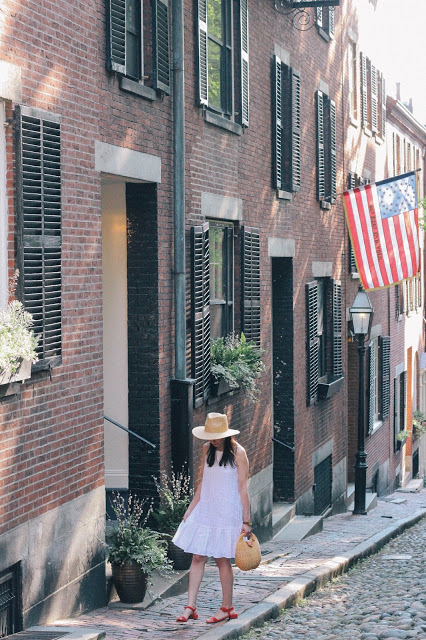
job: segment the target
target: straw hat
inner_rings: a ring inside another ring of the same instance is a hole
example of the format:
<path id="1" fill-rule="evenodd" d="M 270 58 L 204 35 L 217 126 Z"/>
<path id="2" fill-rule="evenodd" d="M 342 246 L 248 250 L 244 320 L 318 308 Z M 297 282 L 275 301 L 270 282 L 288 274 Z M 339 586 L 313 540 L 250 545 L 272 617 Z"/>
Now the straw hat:
<path id="1" fill-rule="evenodd" d="M 238 430 L 228 428 L 228 420 L 226 414 L 214 413 L 209 413 L 206 418 L 205 425 L 193 428 L 192 432 L 195 437 L 204 440 L 211 440 L 220 439 L 235 435 L 241 432 Z"/>

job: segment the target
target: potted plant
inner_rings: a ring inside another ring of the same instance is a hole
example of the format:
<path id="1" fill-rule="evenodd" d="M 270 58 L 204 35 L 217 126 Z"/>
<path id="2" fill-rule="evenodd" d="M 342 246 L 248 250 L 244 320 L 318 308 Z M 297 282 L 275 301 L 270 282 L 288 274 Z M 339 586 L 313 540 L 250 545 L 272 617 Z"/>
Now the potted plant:
<path id="1" fill-rule="evenodd" d="M 192 559 L 192 554 L 186 553 L 172 542 L 172 538 L 182 520 L 194 493 L 190 485 L 190 476 L 183 470 L 177 474 L 173 471 L 170 477 L 164 472 L 160 475 L 160 481 L 154 478 L 155 483 L 160 500 L 160 505 L 157 511 L 153 512 L 152 516 L 158 531 L 165 536 L 168 546 L 168 556 L 173 563 L 173 568 L 177 570 L 189 569 Z"/>
<path id="2" fill-rule="evenodd" d="M 26 311 L 20 301 L 12 298 L 4 311 L 0 311 L 0 385 L 26 379 L 31 377 L 31 364 L 37 361 L 36 349 L 38 340 L 31 328 L 33 322 L 31 314 Z M 17 272 L 10 284 L 9 293 L 13 295 L 17 276 Z"/>
<path id="3" fill-rule="evenodd" d="M 413 419 L 413 431 L 416 436 L 420 436 L 425 433 L 426 433 L 426 416 L 420 411 L 418 410 L 414 412 Z"/>
<path id="4" fill-rule="evenodd" d="M 257 379 L 261 372 L 265 371 L 265 365 L 262 359 L 263 350 L 258 347 L 254 341 L 247 341 L 243 333 L 239 337 L 236 333 L 232 333 L 224 338 L 219 338 L 213 341 L 211 347 L 211 372 L 213 380 L 213 384 L 218 386 L 222 382 L 226 383 L 229 389 L 236 389 L 241 386 L 246 392 L 251 401 L 255 403 L 260 392 L 257 386 Z M 214 391 L 218 392 L 218 388 Z"/>
<path id="5" fill-rule="evenodd" d="M 152 511 L 152 505 L 146 510 L 146 500 L 141 500 L 129 493 L 127 506 L 122 495 L 115 491 L 110 502 L 117 519 L 114 528 L 107 532 L 106 539 L 108 547 L 108 558 L 111 563 L 113 580 L 119 597 L 122 602 L 131 603 L 141 602 L 144 598 L 146 591 L 150 584 L 152 574 L 155 570 L 161 575 L 166 576 L 172 569 L 172 565 L 166 554 L 166 543 L 159 533 L 146 526 L 147 521 Z"/>

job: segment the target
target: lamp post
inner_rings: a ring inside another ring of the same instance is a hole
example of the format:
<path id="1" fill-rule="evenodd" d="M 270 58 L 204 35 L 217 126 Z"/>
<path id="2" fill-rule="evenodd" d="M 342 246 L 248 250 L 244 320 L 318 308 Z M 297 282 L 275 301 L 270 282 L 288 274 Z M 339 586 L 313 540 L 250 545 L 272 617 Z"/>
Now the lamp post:
<path id="1" fill-rule="evenodd" d="M 358 344 L 359 360 L 359 393 L 358 416 L 358 448 L 356 453 L 355 472 L 355 483 L 354 514 L 360 514 L 364 515 L 367 513 L 365 504 L 366 492 L 366 473 L 368 466 L 366 463 L 365 440 L 365 356 L 367 349 L 367 344 L 371 329 L 374 311 L 368 296 L 360 284 L 352 306 L 349 311 L 353 334 L 356 336 Z"/>

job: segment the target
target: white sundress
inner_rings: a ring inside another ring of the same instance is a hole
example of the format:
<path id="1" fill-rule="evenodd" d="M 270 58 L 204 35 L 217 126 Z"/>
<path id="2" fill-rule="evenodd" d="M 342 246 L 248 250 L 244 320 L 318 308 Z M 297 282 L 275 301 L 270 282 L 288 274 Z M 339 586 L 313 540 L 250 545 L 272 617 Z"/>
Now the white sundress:
<path id="1" fill-rule="evenodd" d="M 237 541 L 241 533 L 242 521 L 242 506 L 238 488 L 238 470 L 229 463 L 225 466 L 218 465 L 223 452 L 215 451 L 215 461 L 212 467 L 208 466 L 206 460 L 203 475 L 200 500 L 184 523 L 182 521 L 173 539 L 174 544 L 186 552 L 206 556 L 233 558 Z"/>

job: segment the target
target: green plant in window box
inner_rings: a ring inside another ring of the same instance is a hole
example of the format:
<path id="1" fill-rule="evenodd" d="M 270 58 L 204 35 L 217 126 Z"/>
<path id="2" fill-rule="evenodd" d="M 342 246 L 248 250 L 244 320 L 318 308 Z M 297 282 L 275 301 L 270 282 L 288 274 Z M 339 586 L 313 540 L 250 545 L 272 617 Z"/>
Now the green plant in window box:
<path id="1" fill-rule="evenodd" d="M 422 412 L 418 410 L 414 412 L 413 419 L 413 430 L 416 436 L 419 436 L 425 433 L 426 433 L 426 417 Z"/>
<path id="2" fill-rule="evenodd" d="M 257 380 L 259 376 L 265 369 L 265 365 L 262 359 L 264 351 L 258 347 L 254 341 L 247 341 L 243 333 L 239 337 L 236 333 L 232 333 L 224 338 L 221 337 L 213 341 L 211 347 L 211 371 L 214 382 L 218 383 L 222 380 L 228 384 L 231 389 L 236 389 L 241 386 L 247 392 L 248 396 L 253 403 L 257 401 L 260 391 L 257 386 Z"/>
<path id="3" fill-rule="evenodd" d="M 402 442 L 407 438 L 410 436 L 410 432 L 406 430 L 402 430 L 404 431 L 400 431 L 397 435 L 397 441 Z"/>
<path id="4" fill-rule="evenodd" d="M 37 359 L 36 349 L 38 340 L 31 328 L 33 323 L 31 314 L 24 310 L 23 303 L 13 298 L 8 304 L 5 310 L 0 311 L 0 384 L 7 384 L 16 380 L 21 380 L 30 377 L 31 371 L 31 363 L 35 363 Z M 11 282 L 9 294 L 13 294 L 17 277 L 17 273 Z M 25 367 L 26 373 L 22 372 L 25 364 L 29 365 Z"/>

